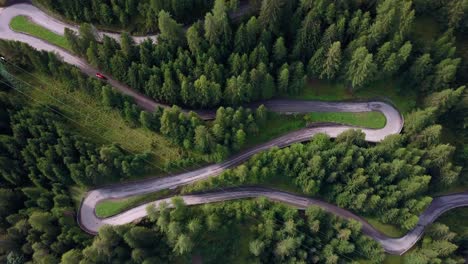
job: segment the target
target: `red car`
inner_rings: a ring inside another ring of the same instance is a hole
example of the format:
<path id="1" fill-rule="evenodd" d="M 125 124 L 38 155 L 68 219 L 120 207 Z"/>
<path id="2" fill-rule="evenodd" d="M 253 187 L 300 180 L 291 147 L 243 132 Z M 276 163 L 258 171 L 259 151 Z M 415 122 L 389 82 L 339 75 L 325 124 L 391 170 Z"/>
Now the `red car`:
<path id="1" fill-rule="evenodd" d="M 105 80 L 107 80 L 107 76 L 106 78 L 103 74 L 99 73 L 96 73 L 95 76 L 100 79 Z"/>

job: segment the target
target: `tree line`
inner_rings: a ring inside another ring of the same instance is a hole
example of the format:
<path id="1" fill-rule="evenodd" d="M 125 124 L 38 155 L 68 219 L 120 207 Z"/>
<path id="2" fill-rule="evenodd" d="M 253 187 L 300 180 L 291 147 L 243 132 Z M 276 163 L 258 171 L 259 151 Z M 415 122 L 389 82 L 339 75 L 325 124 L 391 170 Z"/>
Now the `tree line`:
<path id="1" fill-rule="evenodd" d="M 216 112 L 215 119 L 211 122 L 205 122 L 194 112 L 184 113 L 182 109 L 176 106 L 169 108 L 157 107 L 153 113 L 139 110 L 136 105 L 132 104 L 130 98 L 121 94 L 110 86 L 103 86 L 101 94 L 102 102 L 104 106 L 113 107 L 120 109 L 123 116 L 128 123 L 135 126 L 142 126 L 152 131 L 160 133 L 172 141 L 172 142 L 189 150 L 194 150 L 204 154 L 210 154 L 213 160 L 220 162 L 226 158 L 234 151 L 238 151 L 245 145 L 247 137 L 256 135 L 266 122 L 268 117 L 267 109 L 262 105 L 253 111 L 248 108 L 239 107 L 235 109 L 230 107 L 225 108 L 220 106 Z"/>
<path id="2" fill-rule="evenodd" d="M 88 22 L 107 28 L 116 29 L 120 30 L 124 29 L 143 34 L 158 31 L 158 26 L 157 22 L 159 13 L 162 9 L 169 13 L 179 21 L 185 24 L 191 23 L 202 16 L 213 7 L 213 0 L 145 0 L 141 1 L 129 0 L 120 0 L 116 1 L 106 0 L 87 0 L 83 1 L 79 0 L 65 1 L 35 0 L 39 5 L 65 18 L 78 23 Z M 229 5 L 232 9 L 236 8 L 238 4 L 238 0 L 230 0 Z"/>
<path id="3" fill-rule="evenodd" d="M 211 161 L 221 161 L 234 152 L 240 150 L 245 144 L 248 137 L 258 134 L 267 122 L 269 115 L 265 107 L 261 106 L 256 109 L 242 108 L 221 107 L 217 110 L 215 118 L 212 122 L 203 121 L 195 112 L 184 112 L 179 107 L 165 108 L 158 107 L 152 112 L 141 110 L 134 102 L 133 98 L 119 92 L 110 86 L 84 75 L 76 68 L 61 62 L 53 53 L 40 52 L 23 43 L 0 41 L 0 50 L 5 54 L 9 54 L 6 69 L 14 73 L 17 69 L 9 64 L 16 65 L 27 70 L 44 72 L 65 83 L 72 89 L 81 89 L 92 95 L 105 107 L 117 109 L 128 124 L 133 127 L 144 127 L 152 131 L 160 133 L 170 139 L 173 143 L 183 147 L 188 150 L 192 150 L 208 155 Z M 176 160 L 166 164 L 168 170 L 185 164 L 178 164 Z"/>
<path id="4" fill-rule="evenodd" d="M 243 261 L 254 263 L 311 263 L 337 263 L 341 261 L 360 258 L 369 259 L 375 264 L 384 258 L 383 250 L 376 242 L 362 235 L 360 225 L 356 222 L 344 220 L 324 212 L 320 208 L 310 207 L 303 216 L 294 209 L 262 199 L 233 202 L 192 207 L 186 207 L 181 199 L 175 198 L 171 201 L 175 207 L 170 210 L 166 203 L 158 207 L 148 207 L 149 219 L 139 226 L 128 225 L 116 227 L 105 226 L 100 230 L 99 234 L 92 244 L 76 255 L 76 259 L 83 259 L 84 263 L 105 263 L 117 261 L 126 261 L 132 263 L 170 263 L 175 261 L 190 262 L 194 254 L 200 254 L 204 263 L 218 263 L 221 259 L 228 262 L 240 261 L 238 250 L 233 251 L 233 247 L 248 247 L 248 252 L 243 254 Z M 154 247 L 154 240 L 158 240 L 158 246 Z M 244 230 L 240 235 L 239 230 Z"/>
<path id="5" fill-rule="evenodd" d="M 410 230 L 417 224 L 419 215 L 430 203 L 432 199 L 428 195 L 428 191 L 440 189 L 456 184 L 462 167 L 453 164 L 452 158 L 455 148 L 441 141 L 442 127 L 434 123 L 440 115 L 460 102 L 465 86 L 456 90 L 450 89 L 433 95 L 428 101 L 431 107 L 415 111 L 406 117 L 403 135 L 390 135 L 375 146 L 365 142 L 365 134 L 357 130 L 348 130 L 332 140 L 325 134 L 316 134 L 309 143 L 293 145 L 283 149 L 274 148 L 256 155 L 244 164 L 225 172 L 220 176 L 196 183 L 185 188 L 185 192 L 215 189 L 227 186 L 239 186 L 249 184 L 267 184 L 277 177 L 284 177 L 303 193 L 313 196 L 319 196 L 340 207 L 347 208 L 364 215 L 370 215 L 377 218 L 384 223 L 396 224 L 406 230 Z"/>
<path id="6" fill-rule="evenodd" d="M 380 79 L 390 78 L 404 73 L 405 80 L 419 86 L 421 92 L 439 91 L 448 87 L 453 83 L 461 59 L 455 57 L 453 32 L 448 31 L 436 41 L 430 50 L 415 48 L 408 37 L 415 15 L 411 1 L 383 1 L 375 7 L 369 2 L 335 2 L 327 0 L 322 0 L 314 4 L 310 1 L 263 0 L 259 14 L 242 23 L 236 25 L 229 20 L 226 2 L 217 0 L 211 12 L 207 13 L 204 20 L 195 23 L 186 31 L 168 12 L 160 11 L 158 22 L 161 31 L 156 44 L 148 40 L 136 46 L 128 34 L 123 33 L 120 43 L 108 36 L 98 43 L 89 24 L 82 25 L 78 35 L 71 31 L 65 34 L 74 52 L 86 58 L 92 65 L 110 73 L 119 80 L 157 100 L 168 103 L 200 108 L 216 106 L 222 104 L 236 105 L 261 99 L 267 99 L 279 94 L 293 94 L 301 91 L 307 78 L 314 78 L 342 81 L 354 90 Z M 279 22 L 289 19 L 287 24 Z"/>
<path id="7" fill-rule="evenodd" d="M 52 183 L 59 183 L 64 185 L 75 184 L 83 186 L 92 186 L 128 178 L 133 175 L 138 175 L 144 172 L 144 161 L 149 154 L 128 155 L 118 145 L 97 146 L 85 138 L 71 132 L 64 119 L 57 111 L 46 106 L 20 109 L 13 112 L 10 108 L 8 118 L 9 126 L 6 134 L 2 134 L 1 141 L 1 171 L 2 179 L 7 185 L 18 186 L 32 182 L 39 189 L 49 189 Z"/>
<path id="8" fill-rule="evenodd" d="M 70 194 L 69 185 L 98 184 L 112 177 L 121 177 L 132 169 L 142 169 L 144 164 L 138 163 L 139 155 L 126 155 L 115 145 L 99 147 L 73 132 L 61 116 L 46 107 L 25 107 L 14 93 L 1 91 L 0 96 L 1 124 L 9 124 L 2 127 L 0 141 L 0 233 L 2 237 L 0 252 L 0 260 L 9 264 L 29 262 L 40 263 L 146 263 L 188 261 L 195 254 L 201 254 L 205 263 L 216 263 L 221 259 L 237 257 L 237 251 L 232 250 L 233 246 L 248 247 L 248 253 L 244 257 L 249 261 L 282 263 L 286 261 L 338 261 L 346 259 L 366 258 L 379 261 L 384 257 L 382 248 L 374 241 L 362 235 L 359 224 L 355 222 L 348 222 L 324 212 L 317 208 L 309 208 L 305 217 L 292 208 L 261 199 L 188 208 L 180 199 L 173 198 L 174 210 L 163 204 L 158 208 L 148 207 L 149 218 L 138 225 L 106 226 L 100 229 L 99 235 L 93 238 L 82 231 L 75 223 L 75 202 Z M 253 234 L 242 243 L 238 234 L 241 229 Z M 216 121 L 229 122 L 229 115 L 225 112 L 224 118 Z M 313 251 L 303 250 L 304 246 L 315 249 Z M 254 217 L 261 225 L 250 222 Z M 357 257 L 355 252 L 363 252 Z M 308 228 L 313 223 L 314 229 Z"/>
<path id="9" fill-rule="evenodd" d="M 457 253 L 458 247 L 455 243 L 457 234 L 449 229 L 449 227 L 441 223 L 435 223 L 425 229 L 425 234 L 419 243 L 420 245 L 417 249 L 409 252 L 405 258 L 405 263 L 417 263 L 421 264 L 438 263 L 451 263 L 455 264 L 460 263 L 465 263 L 465 259 Z"/>
<path id="10" fill-rule="evenodd" d="M 1 121 L 3 125 L 0 137 L 0 233 L 2 237 L 2 244 L 0 251 L 0 260 L 7 263 L 23 263 L 32 259 L 36 263 L 58 263 L 58 257 L 67 251 L 90 242 L 90 236 L 86 235 L 75 223 L 75 207 L 68 188 L 72 185 L 90 185 L 101 184 L 112 179 L 123 178 L 144 168 L 141 163 L 142 155 L 128 155 L 116 146 L 112 145 L 98 147 L 86 139 L 70 131 L 62 117 L 44 107 L 33 108 L 22 106 L 23 100 L 19 100 L 13 93 L 2 90 L 0 94 L 1 102 Z M 7 78 L 1 80 L 7 82 Z"/>
<path id="11" fill-rule="evenodd" d="M 174 210 L 162 205 L 158 208 L 149 208 L 149 219 L 138 225 L 128 225 L 113 227 L 106 226 L 100 229 L 99 235 L 93 238 L 82 231 L 75 223 L 75 206 L 68 188 L 71 184 L 100 183 L 108 177 L 127 173 L 126 166 L 140 168 L 144 165 L 134 161 L 138 156 L 125 156 L 115 145 L 98 147 L 83 138 L 70 132 L 63 119 L 57 114 L 44 107 L 35 108 L 23 107 L 14 94 L 1 92 L 1 113 L 10 113 L 2 116 L 2 124 L 9 123 L 8 127 L 3 128 L 0 143 L 1 178 L 0 183 L 0 233 L 2 237 L 2 246 L 0 250 L 0 259 L 9 264 L 32 261 L 36 263 L 141 263 L 172 262 L 178 260 L 188 261 L 194 254 L 201 254 L 206 263 L 214 263 L 229 256 L 234 259 L 237 253 L 231 249 L 235 245 L 249 247 L 249 252 L 244 258 L 252 261 L 281 263 L 285 261 L 336 261 L 356 258 L 356 251 L 363 252 L 358 258 L 383 259 L 383 251 L 377 243 L 361 234 L 359 224 L 345 221 L 315 208 L 308 208 L 305 218 L 294 209 L 260 199 L 256 200 L 189 208 L 179 199 L 174 199 Z M 233 232 L 247 226 L 253 236 L 247 240 L 248 244 L 241 244 L 238 234 Z M 262 225 L 251 224 L 252 216 Z M 303 245 L 314 248 L 314 251 L 303 250 Z M 313 223 L 314 229 L 308 228 Z M 159 241 L 155 247 L 154 240 Z"/>

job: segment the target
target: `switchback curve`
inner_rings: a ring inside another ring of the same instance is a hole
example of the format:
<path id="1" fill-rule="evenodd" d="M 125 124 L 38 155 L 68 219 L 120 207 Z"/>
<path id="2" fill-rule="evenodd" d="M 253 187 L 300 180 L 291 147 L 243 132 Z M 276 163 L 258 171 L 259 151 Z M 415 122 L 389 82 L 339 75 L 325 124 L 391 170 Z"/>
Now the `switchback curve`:
<path id="1" fill-rule="evenodd" d="M 93 190 L 88 192 L 81 205 L 78 219 L 81 227 L 88 232 L 96 233 L 99 227 L 105 224 L 123 224 L 145 216 L 145 205 L 141 205 L 116 216 L 104 219 L 97 218 L 94 211 L 97 203 L 101 200 L 123 198 L 169 188 L 174 188 L 219 174 L 226 169 L 238 164 L 255 154 L 275 146 L 280 147 L 285 147 L 297 142 L 307 141 L 313 135 L 319 133 L 325 133 L 332 137 L 336 137 L 339 133 L 354 127 L 337 125 L 305 128 L 285 135 L 240 153 L 224 162 L 219 164 L 215 164 L 193 171 L 163 178 L 150 179 L 136 182 L 119 184 Z M 397 254 L 403 254 L 416 243 L 423 233 L 424 228 L 444 212 L 453 208 L 468 206 L 468 193 L 456 194 L 435 198 L 427 210 L 421 215 L 417 227 L 401 238 L 390 238 L 380 233 L 361 218 L 346 210 L 319 200 L 295 195 L 275 190 L 256 188 L 231 189 L 227 192 L 187 195 L 182 197 L 189 205 L 263 196 L 273 200 L 287 203 L 301 209 L 311 205 L 317 205 L 332 213 L 361 222 L 363 226 L 363 232 L 378 241 L 388 253 Z M 262 101 L 270 110 L 285 114 L 294 113 L 304 113 L 316 111 L 329 112 L 354 112 L 379 111 L 383 113 L 387 119 L 386 127 L 379 129 L 362 129 L 366 136 L 366 140 L 373 142 L 378 142 L 388 135 L 400 133 L 403 125 L 403 119 L 397 110 L 391 105 L 381 102 L 330 102 L 279 100 Z M 65 27 L 76 29 L 73 25 L 67 25 L 47 15 L 28 3 L 13 5 L 0 10 L 0 39 L 25 42 L 37 49 L 54 52 L 66 62 L 76 66 L 84 73 L 93 76 L 98 70 L 92 67 L 80 58 L 58 47 L 37 38 L 11 30 L 9 24 L 12 18 L 18 15 L 24 15 L 30 17 L 34 22 L 62 35 Z M 151 111 L 158 106 L 169 107 L 153 100 L 110 78 L 109 84 L 124 93 L 134 98 L 136 103 L 144 109 Z M 212 119 L 215 111 L 196 111 L 203 119 Z M 148 37 L 136 37 L 135 41 L 140 42 Z M 106 34 L 117 39 L 117 34 L 103 33 L 99 35 Z M 157 36 L 149 36 L 154 42 Z M 162 199 L 153 203 L 159 204 Z"/>

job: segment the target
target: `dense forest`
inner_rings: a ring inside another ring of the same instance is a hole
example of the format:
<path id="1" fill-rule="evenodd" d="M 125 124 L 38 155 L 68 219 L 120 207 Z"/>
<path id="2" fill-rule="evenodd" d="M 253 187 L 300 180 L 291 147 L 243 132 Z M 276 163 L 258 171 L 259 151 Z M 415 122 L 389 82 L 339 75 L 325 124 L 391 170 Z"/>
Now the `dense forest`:
<path id="1" fill-rule="evenodd" d="M 0 263 L 187 263 L 201 258 L 204 263 L 271 263 L 354 263 L 365 260 L 369 263 L 381 263 L 386 256 L 379 244 L 362 234 L 358 223 L 341 219 L 312 206 L 303 212 L 263 199 L 256 199 L 188 207 L 178 198 L 173 198 L 174 209 L 166 205 L 147 208 L 149 216 L 137 223 L 114 227 L 104 226 L 95 238 L 83 232 L 76 223 L 76 208 L 81 198 L 72 195 L 74 188 L 92 188 L 99 185 L 127 180 L 149 171 L 148 153 L 130 153 L 117 144 L 97 144 L 77 131 L 59 109 L 49 106 L 33 106 L 21 94 L 20 84 L 11 77 L 18 73 L 13 65 L 29 71 L 47 74 L 67 84 L 67 88 L 85 90 L 105 107 L 118 110 L 130 127 L 142 127 L 165 136 L 175 145 L 207 155 L 210 161 L 219 162 L 246 146 L 247 140 L 261 134 L 270 120 L 267 108 L 250 109 L 240 106 L 249 102 L 280 96 L 300 94 L 308 80 L 323 80 L 344 83 L 351 94 L 378 80 L 398 79 L 401 90 L 412 90 L 418 94 L 418 108 L 406 115 L 403 134 L 390 136 L 378 144 L 367 143 L 361 130 L 350 130 L 333 139 L 324 134 L 315 135 L 310 142 L 281 149 L 275 148 L 256 155 L 244 164 L 225 172 L 220 176 L 188 186 L 181 191 L 220 190 L 228 186 L 253 185 L 274 185 L 281 177 L 281 184 L 300 193 L 321 198 L 339 206 L 408 231 L 416 226 L 419 215 L 431 201 L 433 194 L 468 182 L 468 91 L 463 84 L 466 79 L 466 61 L 462 61 L 456 48 L 457 37 L 468 32 L 468 0 L 361 0 L 343 1 L 321 0 L 276 0 L 248 1 L 259 9 L 256 14 L 234 23 L 228 14 L 244 1 L 202 0 L 135 0 L 65 1 L 36 0 L 40 5 L 82 24 L 78 35 L 69 29 L 65 34 L 75 54 L 83 57 L 91 64 L 150 97 L 173 106 L 169 108 L 158 108 L 151 112 L 141 110 L 130 97 L 62 62 L 55 54 L 37 51 L 23 43 L 0 40 L 0 52 L 9 61 L 0 65 Z M 404 258 L 407 264 L 462 263 L 456 237 L 444 224 L 434 223 L 422 239 Z M 108 37 L 97 39 L 92 24 L 135 32 L 160 32 L 157 43 L 148 40 L 136 45 L 128 33 L 123 33 L 120 42 Z M 419 16 L 433 16 L 442 26 L 444 33 L 431 41 L 424 42 L 412 36 L 414 21 Z M 193 112 L 185 112 L 179 106 L 195 108 L 217 108 L 215 120 L 205 122 Z M 168 171 L 190 165 L 178 159 L 167 166 Z M 449 133 L 457 136 L 452 145 L 447 143 Z"/>
<path id="2" fill-rule="evenodd" d="M 3 261 L 10 264 L 31 261 L 35 263 L 166 263 L 178 260 L 189 261 L 195 255 L 203 256 L 204 263 L 216 263 L 221 258 L 228 256 L 234 260 L 238 256 L 231 251 L 232 246 L 247 243 L 250 250 L 242 256 L 246 261 L 282 263 L 286 261 L 312 261 L 317 262 L 359 259 L 371 259 L 375 264 L 383 259 L 383 251 L 377 243 L 361 234 L 359 224 L 345 221 L 315 208 L 309 208 L 304 215 L 291 208 L 263 200 L 255 200 L 188 208 L 177 198 L 173 199 L 174 209 L 168 209 L 164 204 L 157 210 L 149 207 L 149 219 L 137 226 L 104 227 L 94 239 L 82 231 L 75 223 L 74 202 L 71 198 L 69 186 L 75 184 L 97 185 L 111 176 L 120 178 L 145 166 L 138 161 L 140 156 L 127 156 L 116 146 L 96 146 L 78 135 L 69 132 L 68 123 L 60 114 L 45 107 L 35 108 L 21 106 L 23 99 L 7 91 L 13 84 L 2 78 L 2 92 L 0 158 L 1 165 L 0 194 L 0 229 L 2 236 L 0 255 Z M 245 238 L 233 235 L 236 230 L 244 230 Z M 158 246 L 154 247 L 154 240 L 158 241 Z M 313 225 L 313 229 L 307 227 Z"/>
<path id="3" fill-rule="evenodd" d="M 158 18 L 159 12 L 163 10 L 170 13 L 176 20 L 184 24 L 189 24 L 202 17 L 212 8 L 214 0 L 146 0 L 142 1 L 128 0 L 122 0 L 114 1 L 106 0 L 66 1 L 34 0 L 34 2 L 40 6 L 59 14 L 69 20 L 79 23 L 86 22 L 95 24 L 103 27 L 107 29 L 115 29 L 119 30 L 124 29 L 136 32 L 142 34 L 158 31 Z M 235 10 L 239 4 L 239 0 L 226 0 L 227 4 L 230 10 Z"/>
<path id="4" fill-rule="evenodd" d="M 405 81 L 425 94 L 447 88 L 455 79 L 461 60 L 455 56 L 453 31 L 449 30 L 428 47 L 414 46 L 409 35 L 415 15 L 411 1 L 382 1 L 376 6 L 367 2 L 299 1 L 263 0 L 259 14 L 240 24 L 234 24 L 228 19 L 226 2 L 218 0 L 202 22 L 195 23 L 187 31 L 166 12 L 162 10 L 158 17 L 161 32 L 157 45 L 148 40 L 137 46 L 132 41 L 128 34 L 123 34 L 120 44 L 113 39 L 106 37 L 101 42 L 97 42 L 90 25 L 82 25 L 79 36 L 70 31 L 66 34 L 73 50 L 86 58 L 90 63 L 153 98 L 171 104 L 182 104 L 193 107 L 212 107 L 220 104 L 237 105 L 259 99 L 267 99 L 279 94 L 294 94 L 302 90 L 306 77 L 344 81 L 353 90 L 359 89 L 372 81 L 404 75 Z M 293 17 L 288 24 L 280 23 L 287 17 Z"/>
<path id="5" fill-rule="evenodd" d="M 185 191 L 216 189 L 231 185 L 266 184 L 279 177 L 285 177 L 284 181 L 289 182 L 304 194 L 323 197 L 332 203 L 344 208 L 349 208 L 358 213 L 375 217 L 384 223 L 398 224 L 402 229 L 410 230 L 416 226 L 419 214 L 428 206 L 432 199 L 428 195 L 428 190 L 442 189 L 457 182 L 461 168 L 451 163 L 454 147 L 441 142 L 441 126 L 434 123 L 437 116 L 459 102 L 464 86 L 457 90 L 450 90 L 433 95 L 439 99 L 434 101 L 432 107 L 413 112 L 406 119 L 404 134 L 389 136 L 375 146 L 371 145 L 364 140 L 364 133 L 354 130 L 350 130 L 341 134 L 333 141 L 325 134 L 315 135 L 308 144 L 298 144 L 282 149 L 277 148 L 256 155 L 245 164 L 224 173 L 220 176 L 196 183 L 191 187 L 187 187 Z"/>
<path id="6" fill-rule="evenodd" d="M 217 110 L 215 118 L 212 122 L 205 122 L 193 112 L 185 113 L 179 107 L 165 108 L 158 107 L 154 112 L 147 112 L 137 107 L 132 98 L 124 95 L 108 85 L 104 84 L 86 76 L 72 67 L 61 62 L 54 54 L 35 51 L 28 46 L 20 43 L 0 41 L 0 51 L 5 54 L 10 54 L 9 63 L 0 67 L 11 72 L 19 71 L 16 67 L 43 72 L 59 79 L 75 89 L 83 89 L 100 100 L 103 106 L 118 109 L 126 122 L 133 127 L 144 127 L 152 131 L 160 133 L 168 138 L 175 144 L 182 146 L 186 149 L 193 150 L 209 155 L 211 160 L 221 161 L 234 152 L 240 150 L 246 142 L 247 137 L 258 134 L 264 127 L 269 115 L 265 107 L 261 106 L 253 110 L 241 107 L 234 108 L 228 107 L 221 107 Z M 3 74 L 8 74 L 5 70 Z"/>

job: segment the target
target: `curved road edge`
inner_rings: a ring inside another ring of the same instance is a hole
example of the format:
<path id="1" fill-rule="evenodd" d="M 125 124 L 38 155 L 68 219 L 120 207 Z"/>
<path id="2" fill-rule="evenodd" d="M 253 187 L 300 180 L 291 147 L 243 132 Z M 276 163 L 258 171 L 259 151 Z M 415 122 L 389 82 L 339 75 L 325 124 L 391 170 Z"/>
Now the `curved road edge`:
<path id="1" fill-rule="evenodd" d="M 58 33 L 62 34 L 65 26 L 76 30 L 76 27 L 66 24 L 45 14 L 39 9 L 29 4 L 16 4 L 0 9 L 0 39 L 12 40 L 25 42 L 37 49 L 54 52 L 66 62 L 76 66 L 92 77 L 97 70 L 89 65 L 81 59 L 49 43 L 28 35 L 12 31 L 9 27 L 10 19 L 17 15 L 25 15 L 33 19 L 33 21 Z M 424 227 L 431 223 L 444 212 L 457 207 L 467 206 L 468 195 L 464 193 L 435 198 L 429 207 L 421 216 L 417 227 L 405 236 L 399 239 L 389 238 L 382 240 L 375 234 L 370 236 L 380 242 L 389 253 L 402 254 L 418 241 L 424 231 Z M 132 185 L 161 184 L 156 189 L 172 188 L 221 173 L 223 169 L 215 164 L 199 170 L 182 175 L 133 183 L 118 185 L 125 190 L 115 197 L 120 198 L 132 195 Z M 328 127 L 306 128 L 286 135 L 277 140 L 278 146 L 271 142 L 258 146 L 255 152 L 246 155 L 248 157 L 263 150 L 274 146 L 283 147 L 296 142 L 306 141 L 311 135 L 322 132 L 326 133 L 333 137 L 336 132 L 345 130 L 354 127 L 338 126 L 326 126 Z M 166 105 L 156 103 L 151 99 L 110 78 L 108 83 L 122 92 L 133 97 L 138 105 L 147 110 L 152 111 L 158 106 L 167 107 Z M 227 166 L 233 166 L 244 160 L 242 153 L 220 165 Z M 102 191 L 99 201 L 110 198 L 115 198 L 108 186 L 99 190 Z M 380 141 L 382 137 L 367 128 L 366 139 L 373 142 Z M 205 119 L 212 119 L 215 111 L 196 111 Z M 83 217 L 82 212 L 88 198 L 98 189 L 88 193 L 82 204 L 79 214 L 79 220 Z M 273 100 L 264 103 L 270 103 L 269 109 L 277 107 L 282 109 L 281 103 Z M 283 109 L 285 113 L 303 113 L 308 111 L 290 109 L 291 111 Z M 156 39 L 156 36 L 134 38 L 137 43 L 149 37 Z M 403 119 L 399 114 L 400 124 L 399 133 L 403 124 Z M 100 35 L 107 34 L 116 39 L 116 34 L 100 33 Z M 307 104 L 306 101 L 296 101 L 295 104 Z M 143 188 L 142 193 L 152 192 L 147 188 Z M 285 106 L 294 108 L 290 99 L 290 104 Z M 86 231 L 87 227 L 82 225 L 81 219 L 80 224 Z M 88 228 L 88 232 L 95 232 Z M 266 196 L 259 193 L 257 196 Z M 349 105 L 353 103 L 340 103 Z M 401 247 L 402 242 L 406 247 Z M 314 133 L 309 129 L 315 129 Z M 402 248 L 407 248 L 403 252 Z"/>
<path id="2" fill-rule="evenodd" d="M 390 254 L 401 255 L 410 249 L 420 238 L 423 235 L 425 227 L 434 222 L 443 213 L 451 209 L 459 207 L 468 206 L 468 192 L 443 196 L 434 198 L 429 207 L 420 215 L 420 219 L 416 227 L 401 238 L 392 238 L 385 235 L 378 231 L 363 218 L 347 210 L 321 200 L 272 189 L 259 187 L 241 187 L 239 188 L 231 188 L 220 191 L 215 191 L 197 194 L 183 195 L 178 197 L 183 199 L 186 205 L 196 205 L 251 198 L 265 197 L 272 201 L 284 203 L 294 207 L 300 210 L 304 210 L 311 206 L 317 206 L 330 213 L 349 220 L 357 220 L 362 226 L 362 232 L 380 243 L 385 251 Z M 166 198 L 141 205 L 112 217 L 107 218 L 108 224 L 113 225 L 123 224 L 121 222 L 130 223 L 146 216 L 147 214 L 146 209 L 149 205 L 153 205 L 157 207 L 162 203 L 166 203 L 171 207 L 171 198 Z M 88 230 L 88 232 L 94 233 L 96 232 Z"/>

